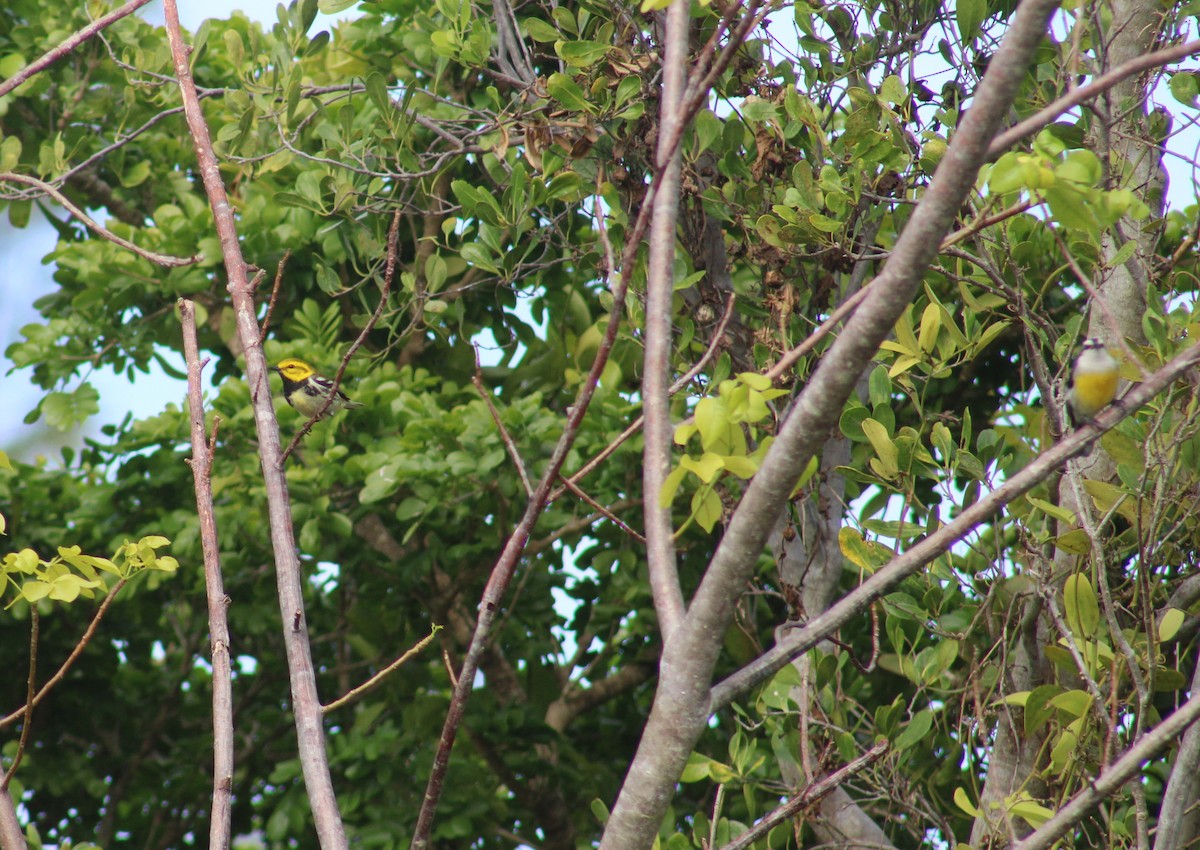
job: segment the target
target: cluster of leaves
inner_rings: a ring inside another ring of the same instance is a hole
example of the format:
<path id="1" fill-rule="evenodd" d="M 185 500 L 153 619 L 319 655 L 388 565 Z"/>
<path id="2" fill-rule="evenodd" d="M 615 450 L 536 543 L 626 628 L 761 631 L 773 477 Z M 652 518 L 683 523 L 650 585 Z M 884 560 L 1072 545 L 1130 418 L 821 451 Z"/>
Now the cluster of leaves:
<path id="1" fill-rule="evenodd" d="M 127 542 L 116 551 L 111 559 L 81 554 L 79 546 L 59 547 L 57 556 L 47 561 L 39 558 L 36 552 L 28 548 L 6 555 L 0 565 L 0 593 L 6 592 L 11 584 L 16 592 L 10 606 L 20 599 L 32 604 L 45 599 L 68 603 L 75 601 L 80 596 L 91 599 L 95 597 L 95 591 L 106 586 L 100 574 L 109 574 L 125 581 L 143 570 L 153 570 L 172 574 L 178 567 L 177 559 L 169 556 L 159 557 L 155 551 L 171 542 L 160 536 L 147 536 L 135 543 Z"/>

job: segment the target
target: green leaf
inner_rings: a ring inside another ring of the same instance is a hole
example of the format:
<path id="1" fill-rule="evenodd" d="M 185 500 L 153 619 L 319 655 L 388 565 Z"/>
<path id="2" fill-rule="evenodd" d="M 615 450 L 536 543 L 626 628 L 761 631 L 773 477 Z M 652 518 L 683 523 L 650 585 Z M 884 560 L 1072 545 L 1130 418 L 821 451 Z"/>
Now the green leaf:
<path id="1" fill-rule="evenodd" d="M 1163 642 L 1170 641 L 1178 632 L 1185 620 L 1185 614 L 1182 610 L 1175 608 L 1168 608 L 1164 613 L 1158 625 L 1158 641 Z"/>
<path id="2" fill-rule="evenodd" d="M 894 741 L 894 747 L 897 752 L 913 748 L 925 740 L 931 730 L 934 717 L 932 711 L 925 709 L 920 709 L 903 729 Z"/>
<path id="3" fill-rule="evenodd" d="M 1030 735 L 1036 734 L 1055 714 L 1055 709 L 1050 700 L 1063 693 L 1063 687 L 1056 685 L 1041 685 L 1028 693 L 1028 698 L 1024 704 L 1024 712 L 1023 727 L 1025 734 Z"/>
<path id="4" fill-rule="evenodd" d="M 681 774 L 680 781 L 685 783 L 709 780 L 719 783 L 729 782 L 737 776 L 734 770 L 729 766 L 697 752 L 693 752 L 689 756 L 688 761 Z"/>
<path id="5" fill-rule="evenodd" d="M 1025 495 L 1030 504 L 1042 511 L 1049 516 L 1055 519 L 1068 524 L 1074 524 L 1076 520 L 1075 514 L 1068 509 L 1029 495 Z"/>
<path id="6" fill-rule="evenodd" d="M 942 315 L 938 305 L 931 303 L 926 305 L 922 315 L 918 336 L 918 344 L 921 351 L 928 354 L 934 350 L 940 330 Z"/>
<path id="7" fill-rule="evenodd" d="M 1047 808 L 1031 800 L 1021 800 L 1010 805 L 1009 812 L 1014 815 L 1023 819 L 1031 826 L 1036 829 L 1049 820 L 1054 816 L 1055 811 Z"/>
<path id="8" fill-rule="evenodd" d="M 1048 700 L 1048 704 L 1065 712 L 1073 720 L 1083 717 L 1089 711 L 1093 701 L 1093 697 L 1088 692 L 1077 689 L 1072 689 L 1061 693 Z"/>
<path id="9" fill-rule="evenodd" d="M 684 455 L 680 462 L 680 467 L 697 475 L 703 483 L 707 484 L 711 483 L 718 473 L 724 469 L 724 462 L 721 456 L 711 452 L 705 452 L 698 461 Z"/>
<path id="10" fill-rule="evenodd" d="M 537 18 L 525 18 L 522 23 L 529 37 L 533 40 L 540 43 L 551 43 L 556 41 L 561 37 L 561 33 L 551 25 L 545 21 Z"/>
<path id="11" fill-rule="evenodd" d="M 1029 697 L 1031 693 L 1030 691 L 1021 691 L 1006 695 L 1002 700 L 1003 704 L 1024 707 L 1027 703 Z"/>
<path id="12" fill-rule="evenodd" d="M 984 350 L 989 344 L 1009 328 L 1010 322 L 1001 320 L 993 323 L 988 326 L 980 333 L 975 341 L 974 350 L 977 352 Z"/>
<path id="13" fill-rule="evenodd" d="M 987 7 L 986 0 L 956 0 L 956 18 L 961 39 L 964 45 L 968 45 L 974 40 L 987 13 Z"/>
<path id="14" fill-rule="evenodd" d="M 18 136 L 11 135 L 4 137 L 0 145 L 0 172 L 12 171 L 18 165 L 22 149 L 22 142 Z"/>
<path id="15" fill-rule="evenodd" d="M 826 233 L 839 233 L 845 228 L 842 222 L 819 213 L 813 213 L 808 216 L 809 223 L 816 229 Z"/>
<path id="16" fill-rule="evenodd" d="M 1194 71 L 1179 71 L 1171 76 L 1168 85 L 1172 95 L 1178 102 L 1186 106 L 1192 107 L 1196 106 L 1197 96 L 1200 92 L 1200 81 Z"/>
<path id="17" fill-rule="evenodd" d="M 39 580 L 32 580 L 21 585 L 20 594 L 25 600 L 31 603 L 35 603 L 47 597 L 52 592 L 53 588 L 51 584 L 47 582 Z"/>
<path id="18" fill-rule="evenodd" d="M 931 432 L 931 441 L 941 456 L 942 461 L 945 463 L 953 461 L 956 453 L 956 449 L 951 432 L 942 422 L 934 422 Z"/>
<path id="19" fill-rule="evenodd" d="M 659 496 L 659 506 L 664 509 L 670 507 L 679 488 L 688 471 L 682 466 L 677 466 L 671 470 L 664 481 Z"/>
<path id="20" fill-rule="evenodd" d="M 759 464 L 754 460 L 749 457 L 731 456 L 722 458 L 724 469 L 728 472 L 744 480 L 751 478 L 759 471 Z"/>
<path id="21" fill-rule="evenodd" d="M 1026 155 L 1015 152 L 1010 152 L 1001 156 L 992 166 L 988 175 L 988 188 L 991 193 L 999 195 L 1025 188 L 1026 184 L 1026 174 L 1022 160 Z"/>
<path id="22" fill-rule="evenodd" d="M 696 139 L 696 147 L 692 155 L 698 155 L 713 146 L 723 136 L 724 124 L 713 112 L 707 109 L 702 109 L 696 116 L 693 122 L 693 129 Z"/>
<path id="23" fill-rule="evenodd" d="M 128 169 L 120 173 L 120 181 L 122 186 L 126 188 L 133 188 L 142 184 L 150 175 L 150 162 L 147 158 L 138 162 Z"/>
<path id="24" fill-rule="evenodd" d="M 872 407 L 879 407 L 890 403 L 892 394 L 892 383 L 888 375 L 887 369 L 882 365 L 877 365 L 870 374 L 868 384 L 868 397 Z"/>
<path id="25" fill-rule="evenodd" d="M 722 517 L 722 504 L 719 496 L 712 487 L 704 486 L 693 495 L 691 509 L 697 523 L 707 532 L 711 532 L 717 521 Z"/>
<path id="26" fill-rule="evenodd" d="M 884 426 L 874 418 L 867 418 L 862 423 L 862 431 L 874 449 L 885 473 L 884 477 L 890 478 L 899 473 L 898 460 L 898 450 Z"/>
<path id="27" fill-rule="evenodd" d="M 608 45 L 590 41 L 560 41 L 555 44 L 555 50 L 558 56 L 569 65 L 576 67 L 585 68 L 604 58 L 610 49 Z"/>
<path id="28" fill-rule="evenodd" d="M 572 78 L 561 73 L 556 72 L 549 77 L 546 84 L 547 92 L 567 109 L 591 113 L 595 111 L 595 107 L 580 87 Z"/>
<path id="29" fill-rule="evenodd" d="M 1064 612 L 1068 625 L 1076 639 L 1085 639 L 1095 636 L 1100 620 L 1098 601 L 1088 578 L 1080 573 L 1067 577 L 1064 586 Z"/>
<path id="30" fill-rule="evenodd" d="M 973 818 L 980 818 L 983 814 L 970 800 L 965 790 L 961 787 L 956 787 L 953 793 L 953 800 L 958 807 L 968 815 Z"/>
<path id="31" fill-rule="evenodd" d="M 1067 185 L 1050 187 L 1042 190 L 1043 197 L 1045 198 L 1056 221 L 1067 227 L 1090 233 L 1098 233 L 1099 223 L 1092 208 L 1092 202 L 1086 193 Z"/>
<path id="32" fill-rule="evenodd" d="M 99 412 L 99 394 L 89 383 L 82 383 L 72 392 L 52 392 L 42 401 L 41 410 L 48 424 L 60 431 L 68 431 L 87 420 L 91 416 Z"/>
<path id="33" fill-rule="evenodd" d="M 848 526 L 843 526 L 838 533 L 838 541 L 840 550 L 844 557 L 857 567 L 867 572 L 873 572 L 880 566 L 888 562 L 894 554 L 890 549 L 875 541 L 866 541 L 858 531 Z"/>
<path id="34" fill-rule="evenodd" d="M 893 105 L 898 105 L 907 101 L 908 97 L 908 91 L 906 86 L 899 76 L 892 74 L 885 78 L 878 91 L 878 96 L 884 101 Z"/>
<path id="35" fill-rule="evenodd" d="M 1083 186 L 1092 187 L 1098 184 L 1102 177 L 1102 168 L 1099 158 L 1092 152 L 1088 150 L 1076 150 L 1069 153 L 1064 161 L 1054 169 L 1056 176 L 1063 179 Z"/>

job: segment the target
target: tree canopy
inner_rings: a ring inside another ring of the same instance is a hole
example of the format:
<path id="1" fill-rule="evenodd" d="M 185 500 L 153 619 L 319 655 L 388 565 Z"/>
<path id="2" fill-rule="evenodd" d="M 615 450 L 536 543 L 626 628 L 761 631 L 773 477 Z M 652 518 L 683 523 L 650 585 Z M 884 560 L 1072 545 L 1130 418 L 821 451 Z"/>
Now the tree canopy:
<path id="1" fill-rule="evenodd" d="M 0 638 L 10 662 L 0 682 L 0 846 L 176 848 L 227 840 L 244 847 L 601 848 L 1102 846 L 1177 850 L 1200 842 L 1197 634 L 1200 630 L 1197 288 L 1197 4 L 1130 0 L 811 3 L 373 0 L 327 31 L 313 27 L 318 0 L 281 5 L 269 29 L 238 13 L 183 33 L 130 14 L 140 7 L 10 0 L 0 10 L 0 204 L 16 229 L 44 216 L 58 230 L 53 289 L 6 355 L 45 394 L 26 420 L 69 429 L 98 412 L 93 370 L 177 379 L 158 416 L 124 421 L 51 464 L 0 456 Z M 1069 365 L 1084 337 L 1099 337 L 1120 361 L 1124 399 L 1073 431 L 1063 411 Z M 364 405 L 312 423 L 288 407 L 269 364 L 302 358 Z"/>

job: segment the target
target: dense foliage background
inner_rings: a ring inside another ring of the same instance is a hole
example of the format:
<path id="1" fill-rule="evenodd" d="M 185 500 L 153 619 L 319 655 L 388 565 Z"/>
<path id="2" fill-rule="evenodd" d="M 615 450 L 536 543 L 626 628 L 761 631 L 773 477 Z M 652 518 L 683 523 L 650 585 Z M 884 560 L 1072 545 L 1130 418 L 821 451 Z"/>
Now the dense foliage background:
<path id="1" fill-rule="evenodd" d="M 286 467 L 320 692 L 326 703 L 347 692 L 440 626 L 435 642 L 365 696 L 325 717 L 334 783 L 350 839 L 361 847 L 407 846 L 483 586 L 546 463 L 608 327 L 618 275 L 630 284 L 616 343 L 563 469 L 568 476 L 612 445 L 641 412 L 647 247 L 616 268 L 656 170 L 664 16 L 617 3 L 377 0 L 328 32 L 312 28 L 317 3 L 303 0 L 266 29 L 238 14 L 191 33 L 191 62 L 248 263 L 266 272 L 257 290 L 268 362 L 299 355 L 331 376 L 381 300 L 389 225 L 399 214 L 398 271 L 379 318 L 346 369 L 344 387 L 366 407 L 317 424 Z M 310 808 L 299 770 L 251 399 L 209 203 L 199 182 L 164 29 L 133 16 L 118 21 L 0 99 L 0 197 L 13 227 L 49 215 L 61 236 L 51 256 L 56 284 L 7 356 L 46 393 L 27 419 L 69 429 L 98 411 L 91 371 L 165 372 L 181 382 L 157 416 L 125 421 L 57 463 L 0 463 L 3 552 L 38 554 L 4 562 L 0 718 L 25 704 L 34 579 L 59 588 L 37 602 L 39 685 L 78 644 L 104 591 L 65 573 L 114 584 L 94 563 L 49 563 L 62 546 L 107 558 L 129 540 L 169 538 L 162 563 L 145 553 L 71 671 L 39 704 L 29 724 L 7 716 L 0 766 L 23 754 L 9 789 L 30 839 L 152 849 L 204 845 L 212 790 L 209 636 L 181 372 L 179 297 L 198 305 L 208 422 L 216 431 L 213 485 L 235 668 L 234 834 L 268 847 L 314 847 Z M 682 597 L 691 600 L 746 486 L 837 331 L 796 352 L 818 325 L 879 272 L 924 193 L 1014 14 L 1013 2 L 781 3 L 761 25 L 728 35 L 758 7 L 693 4 L 688 47 L 695 68 L 727 49 L 683 141 L 672 310 L 672 380 L 699 366 L 670 404 L 677 446 L 663 493 L 643 491 L 643 437 L 635 432 L 541 512 L 482 663 L 431 837 L 438 848 L 585 847 L 599 840 L 651 710 L 662 643 L 642 535 L 644 507 L 670 503 Z M 1104 437 L 1102 449 L 1015 500 L 814 650 L 714 715 L 696 745 L 660 830 L 667 847 L 721 846 L 798 789 L 887 738 L 891 751 L 755 846 L 1003 846 L 1039 825 L 1185 698 L 1197 664 L 1197 400 L 1192 379 L 1179 381 Z M 1028 464 L 1060 436 L 1063 368 L 1083 336 L 1099 335 L 1124 354 L 1132 381 L 1191 345 L 1196 277 L 1195 102 L 1200 74 L 1186 64 L 1150 68 L 994 154 L 919 288 L 839 415 L 736 601 L 715 674 L 724 679 Z M 1005 123 L 1013 124 L 1120 61 L 1195 37 L 1197 5 L 1105 2 L 1071 3 L 1055 16 Z M 1185 742 L 1151 765 L 1075 828 L 1075 846 L 1185 847 L 1200 831 L 1167 802 L 1169 784 L 1200 776 Z M 0 76 L 7 78 L 107 9 L 11 0 L 0 11 Z M 141 249 L 197 261 L 168 269 L 96 234 L 46 196 L 47 185 Z M 285 443 L 303 421 L 276 398 Z M 1164 163 L 1185 178 L 1166 194 Z M 1159 818 L 1183 825 L 1167 845 Z M 519 473 L 489 403 L 522 461 Z"/>

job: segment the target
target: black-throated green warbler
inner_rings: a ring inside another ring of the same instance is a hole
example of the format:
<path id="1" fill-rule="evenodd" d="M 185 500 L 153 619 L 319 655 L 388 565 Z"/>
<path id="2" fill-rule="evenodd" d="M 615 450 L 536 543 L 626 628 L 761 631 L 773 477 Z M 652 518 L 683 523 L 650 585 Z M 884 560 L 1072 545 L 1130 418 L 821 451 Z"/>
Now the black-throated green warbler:
<path id="1" fill-rule="evenodd" d="M 319 413 L 324 407 L 334 388 L 333 381 L 318 374 L 307 362 L 294 358 L 288 358 L 281 361 L 271 369 L 279 373 L 283 381 L 283 391 L 286 401 L 302 415 L 306 417 L 311 417 Z M 341 409 L 362 407 L 362 403 L 352 401 L 345 393 L 338 389 L 331 404 L 327 408 L 324 415 L 329 415 Z"/>

